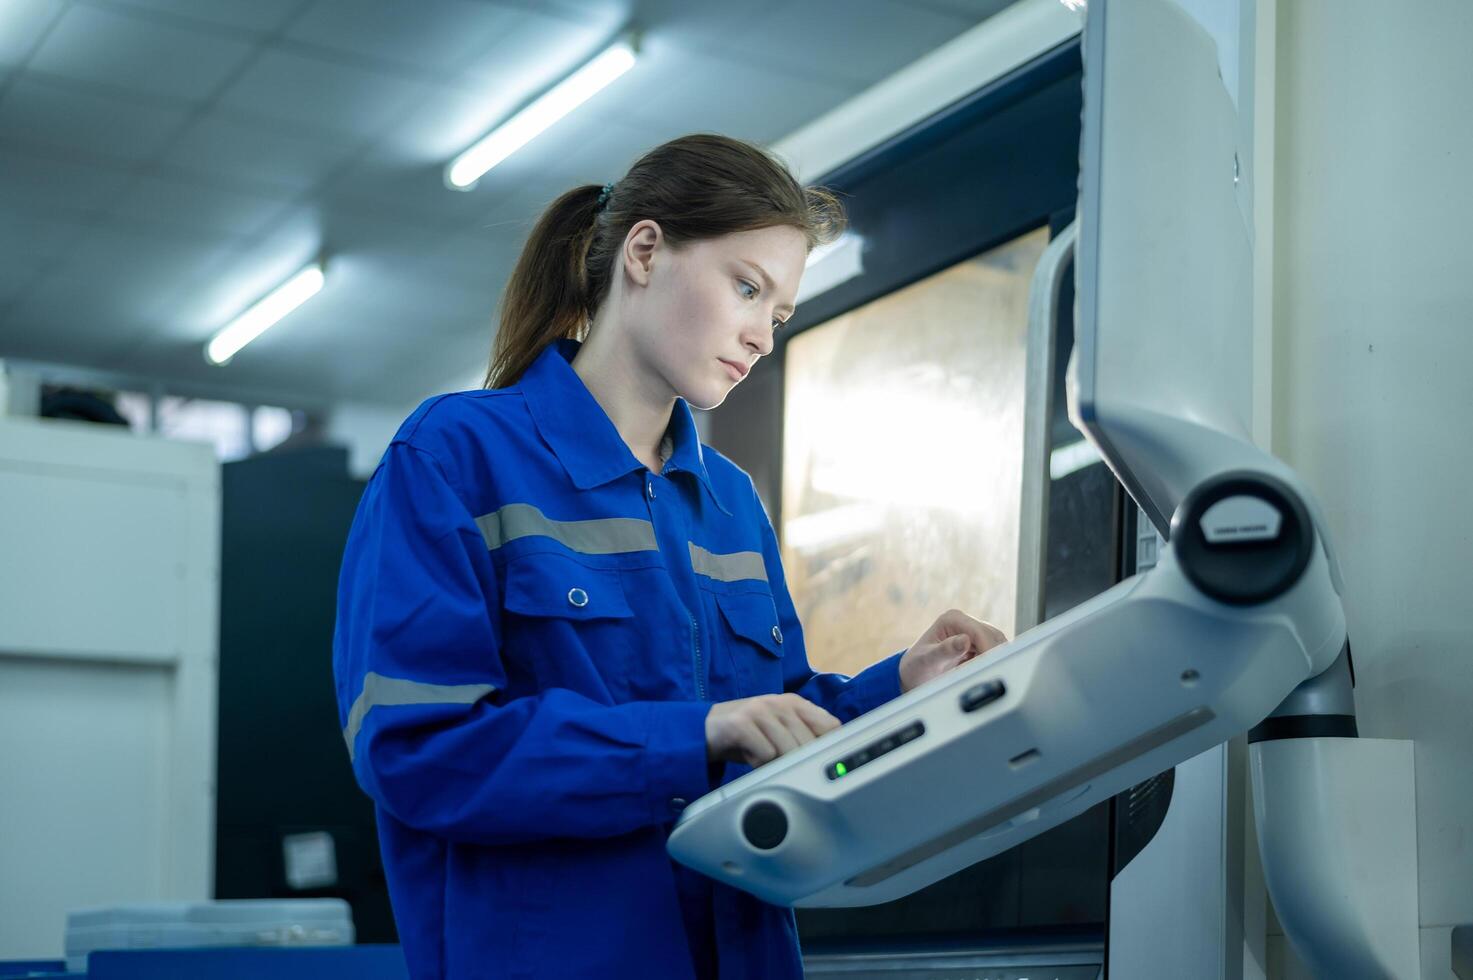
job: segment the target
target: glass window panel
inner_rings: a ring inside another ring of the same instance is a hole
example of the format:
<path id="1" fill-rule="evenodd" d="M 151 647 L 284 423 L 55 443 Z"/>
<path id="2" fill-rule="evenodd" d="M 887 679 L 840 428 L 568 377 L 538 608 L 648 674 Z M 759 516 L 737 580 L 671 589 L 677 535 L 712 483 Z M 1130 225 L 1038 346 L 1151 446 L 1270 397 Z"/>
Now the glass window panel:
<path id="1" fill-rule="evenodd" d="M 784 564 L 815 669 L 855 673 L 887 653 L 906 647 L 947 608 L 957 607 L 1014 633 L 1029 286 L 1049 234 L 1042 228 L 793 337 L 786 347 L 782 527 Z"/>

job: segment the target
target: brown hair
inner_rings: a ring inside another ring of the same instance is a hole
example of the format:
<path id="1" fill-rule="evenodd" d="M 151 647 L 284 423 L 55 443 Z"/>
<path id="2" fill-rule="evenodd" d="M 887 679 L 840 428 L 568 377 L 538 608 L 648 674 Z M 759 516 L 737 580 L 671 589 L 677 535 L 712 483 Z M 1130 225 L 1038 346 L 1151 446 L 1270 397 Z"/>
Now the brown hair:
<path id="1" fill-rule="evenodd" d="M 757 145 L 717 134 L 694 134 L 676 138 L 644 154 L 613 187 L 605 208 L 599 208 L 600 185 L 584 185 L 563 193 L 547 208 L 534 227 L 504 290 L 499 325 L 484 387 L 497 388 L 513 385 L 548 345 L 561 338 L 584 339 L 595 314 L 608 294 L 616 259 L 631 227 L 645 218 L 657 222 L 672 249 L 693 241 L 780 225 L 795 227 L 806 234 L 809 250 L 837 239 L 847 225 L 842 206 L 833 194 L 822 188 L 802 188 L 779 158 Z"/>

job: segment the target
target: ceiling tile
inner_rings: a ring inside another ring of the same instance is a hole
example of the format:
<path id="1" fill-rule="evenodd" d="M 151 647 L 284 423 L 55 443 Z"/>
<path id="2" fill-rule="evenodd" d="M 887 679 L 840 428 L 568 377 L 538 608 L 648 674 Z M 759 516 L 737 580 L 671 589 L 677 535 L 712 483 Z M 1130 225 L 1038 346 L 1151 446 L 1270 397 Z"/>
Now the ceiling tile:
<path id="1" fill-rule="evenodd" d="M 786 0 L 750 0 L 744 3 L 693 3 L 688 0 L 548 0 L 543 5 L 549 12 L 559 10 L 572 22 L 592 24 L 606 30 L 634 27 L 649 37 L 690 49 L 719 48 L 737 33 L 758 31 L 768 12 Z"/>
<path id="2" fill-rule="evenodd" d="M 220 104 L 269 118 L 283 120 L 340 138 L 366 140 L 377 136 L 409 108 L 422 103 L 430 91 L 428 84 L 414 79 L 272 49 L 268 49 L 221 95 Z"/>
<path id="3" fill-rule="evenodd" d="M 386 220 L 392 219 L 453 232 L 475 219 L 474 204 L 463 193 L 447 189 L 444 184 L 442 167 L 437 164 L 414 165 L 392 164 L 374 155 L 361 160 L 327 186 L 319 197 L 327 207 L 359 210 Z"/>
<path id="4" fill-rule="evenodd" d="M 254 43 L 210 31 L 173 26 L 118 10 L 78 5 L 71 6 L 31 60 L 30 68 L 59 76 L 170 98 L 197 101 L 205 100 L 254 53 Z"/>
<path id="5" fill-rule="evenodd" d="M 22 64 L 53 22 L 59 17 L 65 6 L 64 0 L 8 0 L 0 5 L 0 65 L 17 66 Z"/>
<path id="6" fill-rule="evenodd" d="M 514 227 L 478 228 L 448 237 L 418 258 L 415 264 L 419 271 L 435 281 L 458 285 L 476 294 L 488 312 L 500 295 L 491 291 L 491 283 L 504 280 L 510 273 L 524 244 L 530 224 L 526 228 Z"/>
<path id="7" fill-rule="evenodd" d="M 111 213 L 121 220 L 135 219 L 168 226 L 175 226 L 187 232 L 211 234 L 220 239 L 247 238 L 262 230 L 266 224 L 279 217 L 289 202 L 284 197 L 255 194 L 180 180 L 146 176 L 140 178 L 117 202 Z"/>
<path id="8" fill-rule="evenodd" d="M 19 213 L 7 207 L 5 219 L 0 225 L 0 267 L 27 266 L 43 267 L 51 265 L 69 249 L 98 219 L 98 215 L 79 212 L 60 214 L 53 210 Z"/>
<path id="9" fill-rule="evenodd" d="M 0 323 L 4 322 L 4 311 L 24 295 L 28 290 L 45 272 L 44 264 L 24 262 L 23 263 L 0 266 Z M 6 356 L 7 352 L 0 347 L 0 357 Z M 3 336 L 3 327 L 0 327 L 0 336 Z"/>
<path id="10" fill-rule="evenodd" d="M 201 344 L 209 337 L 308 264 L 321 253 L 323 246 L 322 231 L 318 217 L 309 210 L 301 209 L 287 213 L 254 240 L 233 245 L 186 278 L 176 280 L 170 293 L 168 314 L 160 318 L 157 330 L 171 339 Z"/>
<path id="11" fill-rule="evenodd" d="M 614 117 L 675 132 L 719 132 L 759 142 L 774 141 L 846 100 L 858 91 L 856 86 L 792 76 L 777 69 L 651 41 L 635 69 L 580 107 L 579 112 Z M 681 84 L 671 84 L 671 79 L 682 79 Z"/>
<path id="12" fill-rule="evenodd" d="M 890 0 L 806 0 L 802 3 L 780 4 L 762 18 L 759 29 L 736 32 L 722 45 L 722 55 L 733 59 L 742 58 L 761 64 L 799 67 L 809 72 L 862 85 L 887 77 L 974 26 L 976 19 L 901 4 Z"/>
<path id="13" fill-rule="evenodd" d="M 283 33 L 286 39 L 382 60 L 434 75 L 446 75 L 457 71 L 462 64 L 491 46 L 525 21 L 546 20 L 533 12 L 461 0 L 441 0 L 436 4 L 435 16 L 426 16 L 423 7 L 405 3 L 363 3 L 358 0 L 318 0 Z"/>
<path id="14" fill-rule="evenodd" d="M 289 21 L 297 10 L 305 6 L 303 0 L 189 0 L 90 0 L 94 4 L 122 10 L 141 10 L 257 34 L 273 33 Z"/>
<path id="15" fill-rule="evenodd" d="M 24 312 L 41 323 L 65 323 L 77 309 L 90 309 L 94 298 L 101 301 L 107 312 L 101 316 L 102 323 L 115 316 L 123 323 L 142 321 L 159 314 L 165 306 L 173 284 L 191 276 L 218 255 L 224 247 L 212 240 L 184 236 L 110 219 L 91 226 L 66 257 L 56 263 L 56 276 L 25 298 Z M 66 296 L 64 283 L 74 284 L 83 297 Z M 71 328 L 85 332 L 93 327 L 73 320 Z"/>
<path id="16" fill-rule="evenodd" d="M 461 73 L 465 86 L 489 92 L 503 88 L 508 91 L 510 100 L 519 106 L 569 76 L 609 47 L 630 24 L 615 12 L 610 15 L 581 17 L 573 20 L 547 18 L 523 18 L 466 62 Z"/>
<path id="17" fill-rule="evenodd" d="M 901 0 L 908 6 L 931 9 L 964 17 L 974 23 L 978 23 L 1012 4 L 1015 0 Z"/>
<path id="18" fill-rule="evenodd" d="M 66 213 L 97 210 L 109 203 L 131 183 L 133 176 L 131 170 L 68 161 L 60 156 L 32 155 L 0 150 L 0 200 L 8 213 L 17 208 L 42 212 L 58 209 Z M 5 114 L 0 109 L 0 120 Z"/>
<path id="19" fill-rule="evenodd" d="M 71 150 L 105 160 L 140 161 L 157 156 L 173 133 L 178 131 L 187 117 L 187 110 L 140 102 L 123 95 L 104 94 L 50 78 L 43 79 L 31 72 L 23 72 L 0 100 L 0 127 L 8 146 L 32 146 Z"/>
<path id="20" fill-rule="evenodd" d="M 315 187 L 331 174 L 345 167 L 356 151 L 353 142 L 322 133 L 315 137 L 233 118 L 218 111 L 201 117 L 173 144 L 161 161 L 164 167 L 227 178 L 249 185 L 299 192 Z"/>
<path id="21" fill-rule="evenodd" d="M 437 250 L 451 234 L 445 229 L 425 224 L 408 222 L 389 215 L 378 214 L 371 208 L 363 209 L 346 202 L 329 202 L 313 206 L 328 255 L 366 255 L 399 262 L 407 266 L 420 264 L 424 256 Z"/>
<path id="22" fill-rule="evenodd" d="M 146 330 L 146 322 L 138 318 L 124 318 L 112 298 L 97 291 L 89 281 L 49 276 L 37 281 L 0 315 L 0 353 L 4 356 L 94 367 L 102 366 Z"/>

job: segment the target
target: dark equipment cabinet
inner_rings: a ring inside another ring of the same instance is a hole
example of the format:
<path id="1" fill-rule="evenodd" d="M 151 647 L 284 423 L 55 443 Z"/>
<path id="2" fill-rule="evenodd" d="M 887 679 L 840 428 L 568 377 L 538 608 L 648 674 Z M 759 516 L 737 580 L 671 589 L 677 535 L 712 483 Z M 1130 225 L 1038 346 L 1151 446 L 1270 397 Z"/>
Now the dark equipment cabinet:
<path id="1" fill-rule="evenodd" d="M 359 942 L 397 942 L 376 835 L 373 806 L 354 781 L 337 718 L 331 660 L 338 574 L 345 541 L 364 483 L 349 476 L 347 450 L 339 447 L 311 447 L 271 453 L 224 465 L 223 475 L 215 888 L 216 898 L 342 897 L 351 904 Z M 336 882 L 299 890 L 288 883 L 283 841 L 291 835 L 323 832 L 331 836 Z"/>

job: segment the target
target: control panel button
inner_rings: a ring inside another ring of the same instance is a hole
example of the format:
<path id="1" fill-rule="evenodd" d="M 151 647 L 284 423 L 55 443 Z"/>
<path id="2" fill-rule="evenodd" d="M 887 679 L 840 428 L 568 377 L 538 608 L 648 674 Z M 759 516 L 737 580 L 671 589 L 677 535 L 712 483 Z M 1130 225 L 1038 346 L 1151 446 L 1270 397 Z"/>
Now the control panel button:
<path id="1" fill-rule="evenodd" d="M 778 846 L 785 839 L 788 828 L 788 822 L 785 813 L 779 805 L 769 801 L 761 801 L 748 808 L 742 819 L 742 829 L 744 837 L 753 847 L 763 850 L 770 850 Z"/>
<path id="2" fill-rule="evenodd" d="M 972 712 L 1003 697 L 1005 693 L 1005 686 L 1001 680 L 989 680 L 972 687 L 963 693 L 960 698 L 960 705 L 963 712 Z"/>
<path id="3" fill-rule="evenodd" d="M 910 741 L 920 737 L 925 731 L 924 724 L 918 720 L 904 727 L 828 766 L 826 770 L 827 777 L 831 780 L 837 779 Z"/>

